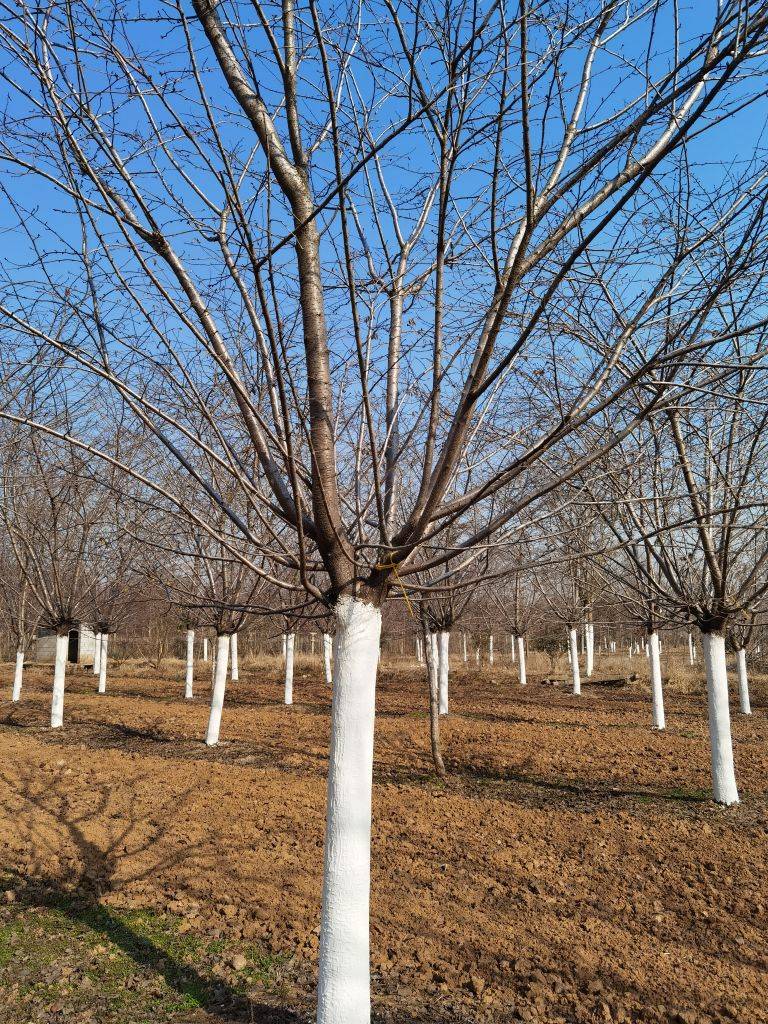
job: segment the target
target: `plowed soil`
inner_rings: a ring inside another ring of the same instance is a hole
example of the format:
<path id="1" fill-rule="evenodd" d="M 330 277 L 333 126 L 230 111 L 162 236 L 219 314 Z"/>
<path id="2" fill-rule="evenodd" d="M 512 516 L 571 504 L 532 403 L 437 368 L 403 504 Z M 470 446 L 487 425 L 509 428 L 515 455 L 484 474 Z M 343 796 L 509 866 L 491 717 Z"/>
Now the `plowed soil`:
<path id="1" fill-rule="evenodd" d="M 768 851 L 766 835 L 768 745 L 765 690 L 755 686 L 752 717 L 732 714 L 741 805 L 726 810 L 710 804 L 706 711 L 699 685 L 667 693 L 667 731 L 651 732 L 649 699 L 643 682 L 616 689 L 587 684 L 580 699 L 532 677 L 524 690 L 504 665 L 452 673 L 450 714 L 441 725 L 449 782 L 438 783 L 430 765 L 424 680 L 415 666 L 383 665 L 380 676 L 375 766 L 372 902 L 372 963 L 375 1018 L 384 1021 L 662 1022 L 759 1024 L 768 1021 Z M 180 920 L 182 932 L 230 951 L 249 944 L 281 964 L 279 985 L 254 982 L 243 1001 L 228 985 L 237 962 L 212 967 L 221 982 L 208 1003 L 167 1017 L 178 1021 L 304 1020 L 312 1017 L 317 952 L 330 696 L 318 661 L 298 664 L 293 708 L 283 707 L 279 664 L 247 668 L 228 690 L 219 748 L 204 747 L 209 671 L 191 703 L 183 700 L 182 666 L 162 674 L 113 671 L 106 695 L 98 696 L 91 673 L 75 671 L 68 680 L 64 730 L 48 730 L 50 669 L 29 671 L 20 705 L 0 704 L 0 846 L 6 893 L 0 921 L 9 927 L 24 910 L 67 899 L 118 913 L 139 909 Z M 65 993 L 48 1007 L 17 982 L 12 955 L 0 964 L 0 1021 L 107 1020 L 84 1005 L 75 962 L 68 967 L 79 1010 Z M 159 1022 L 159 1016 L 114 1019 Z"/>

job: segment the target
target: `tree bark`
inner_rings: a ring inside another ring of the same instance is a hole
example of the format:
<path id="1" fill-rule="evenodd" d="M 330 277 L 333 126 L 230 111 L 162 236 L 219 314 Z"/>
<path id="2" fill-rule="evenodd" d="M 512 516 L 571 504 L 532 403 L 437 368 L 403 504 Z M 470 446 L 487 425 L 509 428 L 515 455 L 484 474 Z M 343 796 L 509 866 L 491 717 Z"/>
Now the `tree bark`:
<path id="1" fill-rule="evenodd" d="M 578 637 L 578 632 L 576 627 L 571 627 L 569 631 L 570 659 L 572 675 L 572 693 L 575 695 L 581 695 L 581 684 L 579 664 Z"/>
<path id="2" fill-rule="evenodd" d="M 652 705 L 652 720 L 654 730 L 665 730 L 665 720 L 662 677 L 660 661 L 660 649 L 658 633 L 654 631 L 649 634 L 648 641 Z"/>
<path id="3" fill-rule="evenodd" d="M 332 649 L 332 636 L 327 633 L 323 633 L 323 650 L 324 666 L 326 685 L 332 686 L 332 661 L 331 657 Z"/>
<path id="4" fill-rule="evenodd" d="M 239 680 L 238 642 L 238 633 L 233 633 L 231 637 L 230 644 L 231 674 L 231 679 L 234 683 Z"/>
<path id="5" fill-rule="evenodd" d="M 51 728 L 61 728 L 63 723 L 65 680 L 69 638 L 68 632 L 57 634 L 51 712 Z"/>
<path id="6" fill-rule="evenodd" d="M 24 664 L 25 652 L 19 649 L 16 654 L 15 671 L 12 692 L 12 701 L 17 703 L 20 699 L 22 685 Z"/>
<path id="7" fill-rule="evenodd" d="M 194 674 L 194 644 L 195 634 L 194 630 L 190 629 L 187 632 L 186 655 L 185 699 L 189 700 L 193 699 Z"/>
<path id="8" fill-rule="evenodd" d="M 427 676 L 429 692 L 430 732 L 430 743 L 433 762 L 436 772 L 441 779 L 445 780 L 446 773 L 441 751 L 439 724 L 439 667 L 433 653 L 434 649 L 431 644 L 427 642 Z"/>
<path id="9" fill-rule="evenodd" d="M 216 667 L 206 739 L 206 744 L 210 746 L 216 745 L 219 741 L 220 727 L 225 695 L 230 641 L 229 635 L 222 634 L 217 637 L 217 646 L 215 663 Z"/>
<path id="10" fill-rule="evenodd" d="M 108 655 L 109 633 L 100 634 L 101 640 L 100 645 L 99 668 L 99 672 L 98 693 L 102 694 L 106 693 L 107 668 L 108 664 Z"/>
<path id="11" fill-rule="evenodd" d="M 518 665 L 519 685 L 524 687 L 527 683 L 525 641 L 523 636 L 519 636 L 515 638 L 518 652 Z"/>
<path id="12" fill-rule="evenodd" d="M 737 652 L 737 668 L 739 689 L 740 707 L 741 714 L 751 715 L 751 704 L 750 700 L 746 658 L 746 652 L 744 648 L 740 648 Z"/>
<path id="13" fill-rule="evenodd" d="M 95 644 L 93 668 L 93 674 L 98 676 L 100 672 L 101 654 L 101 643 L 102 635 L 100 631 L 95 637 Z"/>
<path id="14" fill-rule="evenodd" d="M 706 671 L 713 797 L 716 802 L 727 805 L 738 803 L 739 798 L 735 775 L 731 732 L 725 649 L 725 641 L 722 634 L 711 632 L 702 634 L 702 643 Z"/>
<path id="15" fill-rule="evenodd" d="M 438 660 L 439 682 L 439 715 L 447 715 L 449 711 L 449 648 L 450 634 L 446 631 L 441 631 L 438 638 Z"/>
<path id="16" fill-rule="evenodd" d="M 284 689 L 284 703 L 291 706 L 293 702 L 294 651 L 295 647 L 295 634 L 292 632 L 285 636 L 285 666 Z"/>
<path id="17" fill-rule="evenodd" d="M 370 1017 L 370 981 L 369 926 L 371 806 L 376 679 L 381 628 L 381 611 L 372 605 L 345 595 L 336 603 L 336 656 L 334 670 L 320 943 L 317 1024 L 368 1024 Z"/>

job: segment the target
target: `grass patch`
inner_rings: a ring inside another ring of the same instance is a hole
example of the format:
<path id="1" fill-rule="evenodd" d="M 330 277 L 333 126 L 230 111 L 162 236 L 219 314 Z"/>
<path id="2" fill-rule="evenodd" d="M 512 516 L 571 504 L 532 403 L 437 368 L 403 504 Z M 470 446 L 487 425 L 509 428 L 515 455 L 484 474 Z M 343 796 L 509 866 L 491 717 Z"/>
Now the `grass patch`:
<path id="1" fill-rule="evenodd" d="M 269 954 L 257 946 L 210 939 L 181 930 L 182 918 L 145 909 L 121 911 L 58 892 L 42 900 L 17 900 L 0 909 L 0 989 L 5 994 L 0 1002 L 0 1020 L 13 1024 L 54 1018 L 53 1014 L 83 1014 L 82 1020 L 102 1024 L 161 1024 L 178 1020 L 180 1015 L 199 1009 L 247 1010 L 253 988 L 258 985 L 262 994 L 276 988 L 289 958 Z M 233 954 L 240 954 L 246 962 L 238 971 L 232 966 Z"/>

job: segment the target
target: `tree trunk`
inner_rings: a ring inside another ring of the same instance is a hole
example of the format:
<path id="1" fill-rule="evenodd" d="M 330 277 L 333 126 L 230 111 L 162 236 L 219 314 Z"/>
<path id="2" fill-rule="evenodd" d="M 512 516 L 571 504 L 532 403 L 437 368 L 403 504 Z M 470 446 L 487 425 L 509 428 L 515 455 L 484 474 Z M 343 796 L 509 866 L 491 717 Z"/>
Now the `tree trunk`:
<path id="1" fill-rule="evenodd" d="M 342 596 L 335 608 L 337 623 L 333 690 L 319 962 L 317 1024 L 368 1024 L 370 1017 L 370 975 L 369 932 L 371 802 L 376 679 L 381 628 L 381 610 L 349 596 Z"/>
<path id="2" fill-rule="evenodd" d="M 194 646 L 195 632 L 191 629 L 187 629 L 186 657 L 185 699 L 193 700 L 194 670 Z"/>
<path id="3" fill-rule="evenodd" d="M 591 677 L 594 669 L 594 628 L 591 622 L 585 625 L 585 658 L 586 662 L 585 666 L 585 670 L 587 677 Z"/>
<path id="4" fill-rule="evenodd" d="M 467 641 L 466 632 L 463 635 L 463 662 L 466 664 L 468 660 L 467 645 Z"/>
<path id="5" fill-rule="evenodd" d="M 706 672 L 713 797 L 716 802 L 727 805 L 736 804 L 739 800 L 735 776 L 730 720 L 725 648 L 725 642 L 722 633 L 702 633 L 702 642 Z"/>
<path id="6" fill-rule="evenodd" d="M 238 634 L 234 633 L 231 637 L 230 644 L 231 675 L 231 679 L 234 683 L 239 680 L 238 642 Z"/>
<path id="7" fill-rule="evenodd" d="M 18 702 L 21 694 L 25 654 L 23 650 L 17 650 L 16 657 L 14 679 L 12 691 L 12 702 Z"/>
<path id="8" fill-rule="evenodd" d="M 291 706 L 293 702 L 293 685 L 294 663 L 295 635 L 292 631 L 291 633 L 285 636 L 285 667 L 284 690 L 284 703 Z"/>
<path id="9" fill-rule="evenodd" d="M 693 640 L 691 632 L 689 632 L 688 637 L 689 658 L 689 662 L 691 666 L 694 664 L 694 651 Z"/>
<path id="10" fill-rule="evenodd" d="M 527 683 L 526 666 L 526 660 L 525 643 L 523 635 L 515 638 L 518 651 L 518 664 L 519 684 L 524 687 Z"/>
<path id="11" fill-rule="evenodd" d="M 440 746 L 439 717 L 439 659 L 436 660 L 433 653 L 434 649 L 431 644 L 427 642 L 427 675 L 429 691 L 430 729 L 430 741 L 432 758 L 435 769 L 439 777 L 445 781 L 446 773 Z"/>
<path id="12" fill-rule="evenodd" d="M 665 730 L 665 720 L 662 677 L 660 661 L 660 649 L 658 633 L 654 631 L 648 635 L 648 642 L 652 704 L 652 721 L 654 730 Z"/>
<path id="13" fill-rule="evenodd" d="M 98 676 L 100 672 L 101 654 L 101 645 L 102 635 L 100 631 L 95 637 L 95 644 L 93 668 L 93 674 Z"/>
<path id="14" fill-rule="evenodd" d="M 332 686 L 332 664 L 331 660 L 332 644 L 332 639 L 331 634 L 323 633 L 323 650 L 324 666 L 326 685 Z"/>
<path id="15" fill-rule="evenodd" d="M 446 631 L 441 631 L 438 638 L 438 660 L 439 682 L 439 715 L 448 715 L 449 689 L 449 648 L 450 634 Z"/>
<path id="16" fill-rule="evenodd" d="M 516 655 L 517 637 L 513 634 L 511 637 L 510 651 L 512 664 L 514 664 L 516 659 Z"/>
<path id="17" fill-rule="evenodd" d="M 63 722 L 65 679 L 69 640 L 68 632 L 57 635 L 51 710 L 51 728 L 62 728 Z"/>
<path id="18" fill-rule="evenodd" d="M 741 713 L 748 715 L 752 714 L 750 699 L 746 660 L 746 652 L 744 648 L 740 648 L 737 652 L 737 667 Z"/>
<path id="19" fill-rule="evenodd" d="M 209 659 L 208 642 L 208 638 L 203 638 L 203 660 L 207 662 Z"/>
<path id="20" fill-rule="evenodd" d="M 572 693 L 575 695 L 581 695 L 581 683 L 579 665 L 578 632 L 575 626 L 569 629 L 570 658 L 572 677 Z"/>
<path id="21" fill-rule="evenodd" d="M 490 635 L 489 637 L 488 656 L 489 664 L 493 666 L 494 660 L 493 635 Z"/>
<path id="22" fill-rule="evenodd" d="M 99 675 L 98 692 L 103 695 L 106 691 L 106 686 L 108 659 L 108 655 L 109 633 L 101 633 L 101 637 L 99 663 Z"/>
<path id="23" fill-rule="evenodd" d="M 215 662 L 216 667 L 206 739 L 206 744 L 210 746 L 216 745 L 219 741 L 220 727 L 225 695 L 230 641 L 229 635 L 222 634 L 217 637 L 216 655 Z"/>

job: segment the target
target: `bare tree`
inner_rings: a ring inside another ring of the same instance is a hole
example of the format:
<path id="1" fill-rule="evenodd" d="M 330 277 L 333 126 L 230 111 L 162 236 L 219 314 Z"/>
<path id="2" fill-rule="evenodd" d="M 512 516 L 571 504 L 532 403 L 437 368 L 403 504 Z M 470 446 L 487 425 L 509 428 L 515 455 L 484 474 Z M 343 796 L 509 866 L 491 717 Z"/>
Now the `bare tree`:
<path id="1" fill-rule="evenodd" d="M 655 0 L 634 9 L 613 0 L 577 7 L 448 4 L 428 14 L 418 3 L 323 11 L 315 4 L 201 0 L 164 6 L 161 51 L 121 8 L 64 1 L 52 8 L 0 0 L 1 73 L 13 99 L 3 113 L 2 188 L 18 219 L 27 265 L 10 267 L 0 311 L 25 351 L 21 367 L 46 349 L 102 386 L 109 386 L 245 537 L 335 611 L 337 629 L 318 1005 L 320 1024 L 369 1020 L 368 923 L 370 816 L 375 686 L 382 604 L 394 582 L 432 570 L 486 543 L 540 496 L 597 460 L 666 398 L 663 388 L 640 392 L 637 383 L 702 351 L 682 332 L 653 343 L 641 330 L 686 265 L 712 237 L 709 223 L 662 265 L 650 257 L 622 301 L 613 267 L 637 266 L 656 243 L 643 226 L 645 211 L 664 184 L 665 164 L 685 142 L 695 143 L 761 95 L 768 16 L 763 7 L 725 1 L 702 16 L 697 33 L 683 32 L 677 5 Z M 202 452 L 231 474 L 247 503 L 279 518 L 296 536 L 291 553 L 276 538 L 266 546 L 198 466 Z M 763 169 L 750 166 L 743 180 L 711 172 L 701 209 L 717 194 L 731 218 L 755 198 Z M 461 528 L 471 510 L 515 483 L 519 492 L 479 529 Z M 593 421 L 605 428 L 598 442 L 575 458 L 569 440 Z M 33 174 L 46 197 L 34 210 L 19 182 Z M 53 234 L 45 219 L 65 204 L 70 228 Z M 450 529 L 460 540 L 434 555 L 431 542 Z M 36 427 L 70 435 L 41 415 Z M 546 466 L 535 487 L 527 486 L 533 466 Z M 188 508 L 204 526 L 207 511 Z"/>

